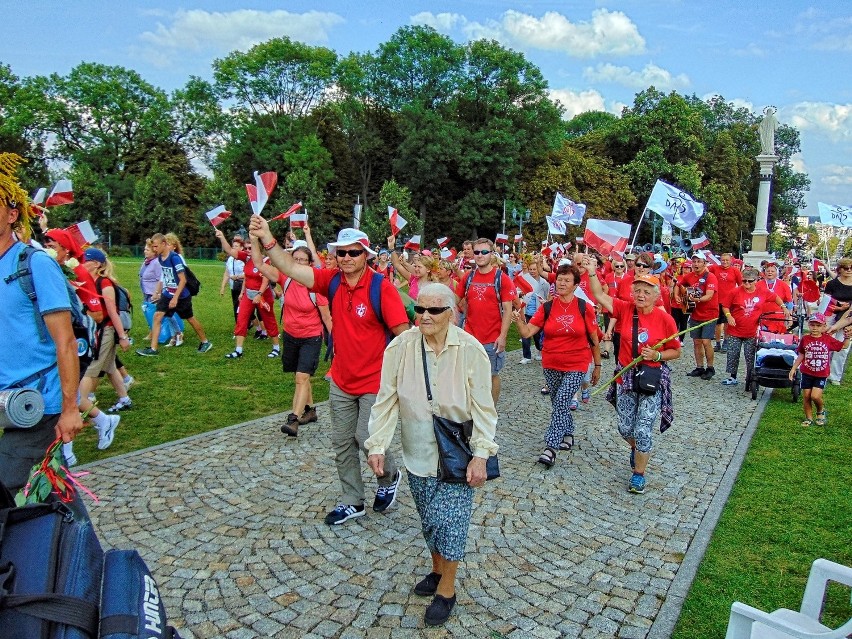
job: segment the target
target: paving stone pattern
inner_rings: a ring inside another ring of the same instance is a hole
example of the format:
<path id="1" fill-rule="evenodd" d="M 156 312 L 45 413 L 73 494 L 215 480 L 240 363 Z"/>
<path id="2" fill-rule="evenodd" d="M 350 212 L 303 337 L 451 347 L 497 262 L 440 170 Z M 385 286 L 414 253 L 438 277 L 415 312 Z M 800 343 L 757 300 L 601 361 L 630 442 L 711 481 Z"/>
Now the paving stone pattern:
<path id="1" fill-rule="evenodd" d="M 297 439 L 284 437 L 278 428 L 288 412 L 90 465 L 87 483 L 102 500 L 90 510 L 105 547 L 138 548 L 159 581 L 170 618 L 185 638 L 341 638 L 472 637 L 497 638 L 617 637 L 641 639 L 646 637 L 756 406 L 742 388 L 720 386 L 721 374 L 709 382 L 684 376 L 694 366 L 688 341 L 682 359 L 675 363 L 675 426 L 661 436 L 656 430 L 646 495 L 632 495 L 626 489 L 630 474 L 628 449 L 617 434 L 614 409 L 599 395 L 575 413 L 577 447 L 548 470 L 537 463 L 551 402 L 539 393 L 543 382 L 539 362 L 519 365 L 520 351 L 510 354 L 504 373 L 497 435 L 502 476 L 477 492 L 466 557 L 460 566 L 455 613 L 443 628 L 425 628 L 422 615 L 431 599 L 415 596 L 410 589 L 432 567 L 405 479 L 396 507 L 381 516 L 370 510 L 376 483 L 366 466 L 368 515 L 331 528 L 323 523 L 323 516 L 337 503 L 339 484 L 327 435 L 329 420 L 327 405 L 319 406 L 320 421 L 301 428 Z"/>

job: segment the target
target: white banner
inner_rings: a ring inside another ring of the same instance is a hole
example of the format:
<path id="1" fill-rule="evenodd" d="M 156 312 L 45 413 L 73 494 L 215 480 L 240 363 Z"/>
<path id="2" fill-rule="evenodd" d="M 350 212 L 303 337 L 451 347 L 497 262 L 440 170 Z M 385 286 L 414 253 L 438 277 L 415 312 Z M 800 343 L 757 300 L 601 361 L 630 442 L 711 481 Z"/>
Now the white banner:
<path id="1" fill-rule="evenodd" d="M 818 208 L 820 216 L 820 220 L 822 224 L 840 227 L 852 227 L 852 206 L 843 206 L 829 205 L 822 202 L 818 202 Z"/>

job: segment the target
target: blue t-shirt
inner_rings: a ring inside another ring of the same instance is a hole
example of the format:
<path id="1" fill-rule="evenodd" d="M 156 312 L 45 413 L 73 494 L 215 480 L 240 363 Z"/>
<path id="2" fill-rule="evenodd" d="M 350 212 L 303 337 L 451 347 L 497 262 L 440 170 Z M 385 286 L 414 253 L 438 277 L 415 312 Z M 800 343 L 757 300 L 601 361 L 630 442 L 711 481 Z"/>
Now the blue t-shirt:
<path id="1" fill-rule="evenodd" d="M 178 274 L 185 271 L 185 264 L 181 256 L 171 251 L 165 259 L 157 257 L 162 269 L 163 286 L 162 295 L 170 300 L 176 291 L 179 283 Z M 180 300 L 189 297 L 190 293 L 185 286 L 180 295 Z"/>
<path id="2" fill-rule="evenodd" d="M 0 351 L 0 389 L 18 387 L 21 380 L 54 365 L 45 376 L 42 392 L 45 404 L 45 414 L 59 414 L 62 407 L 62 396 L 58 371 L 55 345 L 45 327 L 46 341 L 41 341 L 32 304 L 23 291 L 18 280 L 6 282 L 5 278 L 18 271 L 18 257 L 25 246 L 17 241 L 0 258 L 0 332 L 5 341 Z M 71 307 L 66 279 L 57 262 L 44 252 L 40 251 L 33 255 L 31 262 L 38 309 L 42 316 L 59 311 L 70 311 Z M 26 387 L 35 388 L 39 385 L 37 379 Z"/>

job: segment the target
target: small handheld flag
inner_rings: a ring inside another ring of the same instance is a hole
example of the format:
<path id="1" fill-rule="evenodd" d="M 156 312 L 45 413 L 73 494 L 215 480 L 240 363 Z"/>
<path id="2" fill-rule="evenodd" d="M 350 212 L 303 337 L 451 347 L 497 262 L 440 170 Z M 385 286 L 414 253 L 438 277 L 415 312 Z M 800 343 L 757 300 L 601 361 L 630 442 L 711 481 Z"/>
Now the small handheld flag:
<path id="1" fill-rule="evenodd" d="M 300 228 L 304 228 L 307 224 L 308 213 L 294 213 L 289 217 L 291 229 Z"/>
<path id="2" fill-rule="evenodd" d="M 246 184 L 246 189 L 253 213 L 257 215 L 260 215 L 277 183 L 277 173 L 273 172 L 267 172 L 260 175 L 256 170 L 254 173 L 255 181 L 255 185 Z"/>
<path id="3" fill-rule="evenodd" d="M 80 247 L 92 244 L 96 241 L 98 236 L 94 231 L 89 221 L 85 220 L 72 225 L 65 229 Z"/>
<path id="4" fill-rule="evenodd" d="M 407 221 L 399 214 L 397 209 L 391 206 L 388 206 L 388 212 L 392 235 L 398 235 L 407 224 Z"/>
<path id="5" fill-rule="evenodd" d="M 439 247 L 443 249 L 444 248 L 449 244 L 450 240 L 447 236 L 439 238 L 436 241 Z"/>
<path id="6" fill-rule="evenodd" d="M 283 220 L 289 217 L 301 208 L 303 205 L 301 201 L 295 203 L 286 211 L 270 219 L 269 221 Z"/>
<path id="7" fill-rule="evenodd" d="M 421 240 L 421 235 L 413 235 L 409 240 L 404 243 L 404 248 L 415 250 L 420 250 Z"/>
<path id="8" fill-rule="evenodd" d="M 45 205 L 47 207 L 66 205 L 74 202 L 73 190 L 71 180 L 65 179 L 58 181 L 51 193 L 47 198 Z"/>
<path id="9" fill-rule="evenodd" d="M 231 216 L 231 212 L 226 210 L 223 204 L 205 213 L 206 217 L 215 228 L 222 222 Z"/>

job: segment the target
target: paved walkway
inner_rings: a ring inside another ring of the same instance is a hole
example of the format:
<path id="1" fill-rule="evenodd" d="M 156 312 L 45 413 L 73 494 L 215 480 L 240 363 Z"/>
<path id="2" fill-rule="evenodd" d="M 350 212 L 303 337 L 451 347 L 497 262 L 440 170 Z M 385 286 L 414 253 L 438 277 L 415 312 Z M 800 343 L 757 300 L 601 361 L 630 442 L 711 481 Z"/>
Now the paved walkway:
<path id="1" fill-rule="evenodd" d="M 503 477 L 478 490 L 466 557 L 459 570 L 457 611 L 444 628 L 426 629 L 421 618 L 430 599 L 413 596 L 410 588 L 431 567 L 406 482 L 396 507 L 383 516 L 374 513 L 333 528 L 321 520 L 338 497 L 338 481 L 327 439 L 328 409 L 321 404 L 319 422 L 302 429 L 296 441 L 279 433 L 279 415 L 92 464 L 87 483 L 103 501 L 90 509 L 105 546 L 138 549 L 160 582 L 169 614 L 185 638 L 318 637 L 539 637 L 668 637 L 694 570 L 747 443 L 744 433 L 758 405 L 741 388 L 720 386 L 721 374 L 709 383 L 684 376 L 693 367 L 689 343 L 675 372 L 676 427 L 656 437 L 645 496 L 626 492 L 630 472 L 627 449 L 617 434 L 614 410 L 599 396 L 576 413 L 578 446 L 548 470 L 535 463 L 551 406 L 541 394 L 541 364 L 519 365 L 520 350 L 511 354 L 504 373 L 498 439 Z M 369 476 L 368 492 L 377 485 Z"/>

